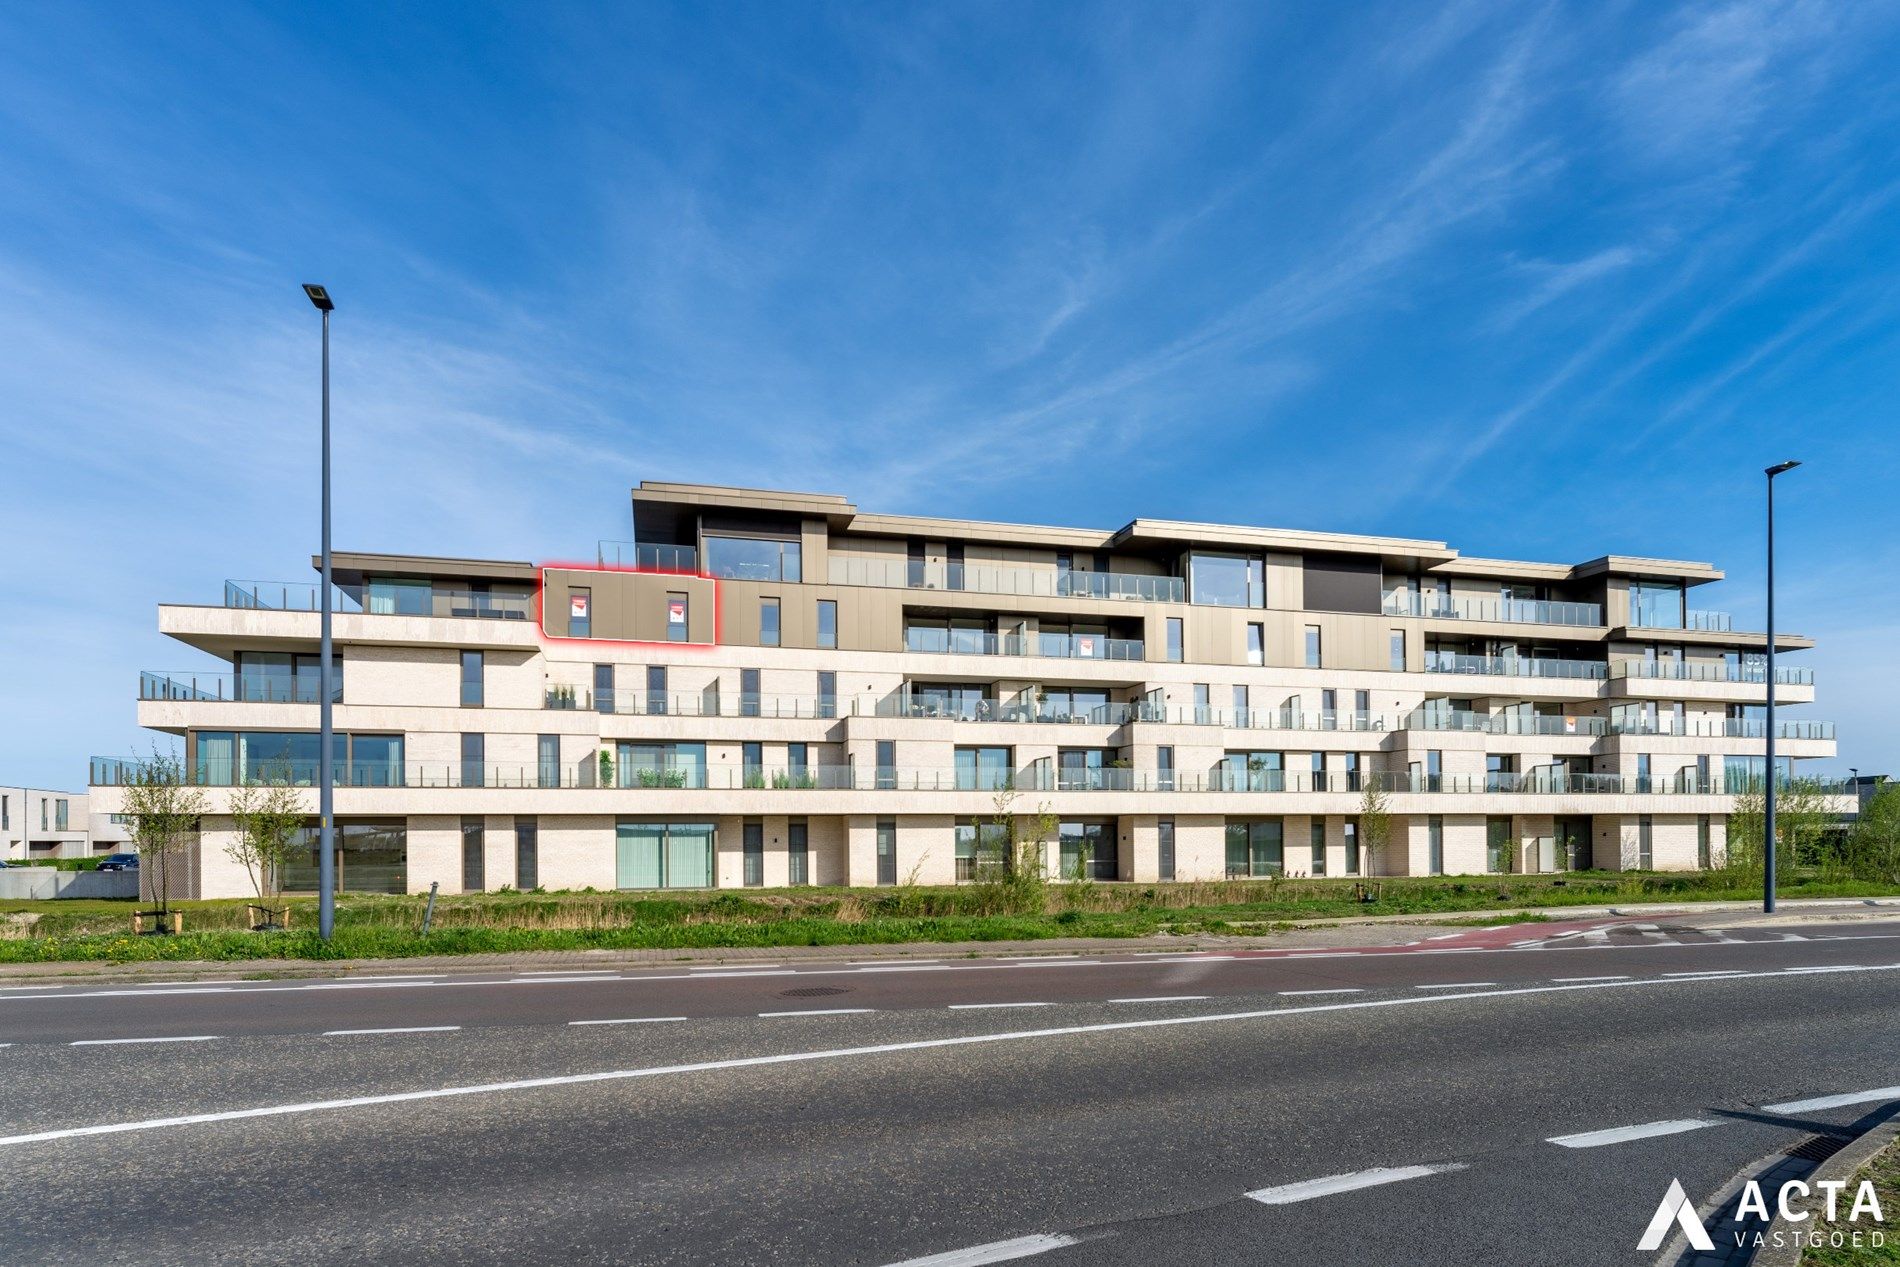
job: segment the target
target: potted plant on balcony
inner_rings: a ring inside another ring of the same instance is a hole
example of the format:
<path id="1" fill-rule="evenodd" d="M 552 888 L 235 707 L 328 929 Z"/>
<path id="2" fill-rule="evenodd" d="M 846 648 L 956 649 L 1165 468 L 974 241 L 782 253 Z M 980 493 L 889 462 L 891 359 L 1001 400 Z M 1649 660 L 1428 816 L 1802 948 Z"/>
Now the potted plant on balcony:
<path id="1" fill-rule="evenodd" d="M 605 788 L 614 786 L 614 759 L 610 750 L 603 748 L 598 753 L 599 786 Z"/>
<path id="2" fill-rule="evenodd" d="M 151 895 L 157 909 L 132 913 L 134 933 L 146 932 L 146 921 L 152 921 L 152 933 L 182 932 L 182 916 L 169 908 L 174 861 L 182 861 L 195 842 L 207 807 L 202 789 L 191 785 L 182 764 L 175 758 L 154 748 L 150 760 L 136 761 L 129 768 L 120 810 L 141 856 L 141 887 Z"/>

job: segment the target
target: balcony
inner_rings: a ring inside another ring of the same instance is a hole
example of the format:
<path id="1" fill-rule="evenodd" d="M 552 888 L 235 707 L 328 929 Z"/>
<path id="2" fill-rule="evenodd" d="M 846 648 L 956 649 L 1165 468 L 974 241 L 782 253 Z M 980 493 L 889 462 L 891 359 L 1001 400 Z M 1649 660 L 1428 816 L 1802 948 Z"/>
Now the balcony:
<path id="1" fill-rule="evenodd" d="M 599 540 L 597 544 L 597 562 L 603 567 L 690 574 L 697 574 L 697 550 L 691 546 L 668 544 L 646 544 L 623 541 Z"/>
<path id="2" fill-rule="evenodd" d="M 1069 597 L 1181 603 L 1185 601 L 1185 583 L 1181 578 L 1107 572 L 1063 572 L 975 564 L 917 563 L 895 560 L 853 558 L 835 555 L 830 558 L 828 579 L 831 584 L 888 588 L 946 591 L 1028 597 Z"/>
<path id="3" fill-rule="evenodd" d="M 1384 614 L 1392 616 L 1591 627 L 1604 625 L 1601 605 L 1571 602 L 1451 597 L 1397 591 L 1387 596 L 1383 609 Z"/>
<path id="4" fill-rule="evenodd" d="M 1762 739 L 1768 734 L 1765 720 L 1724 718 L 1678 721 L 1668 717 L 1611 720 L 1609 733 L 1624 736 L 1645 736 Z M 1835 723 L 1819 721 L 1776 722 L 1775 732 L 1778 739 L 1833 741 L 1835 737 Z"/>
<path id="5" fill-rule="evenodd" d="M 181 672 L 175 675 L 144 671 L 139 674 L 138 699 L 144 701 L 279 703 L 314 704 L 320 702 L 319 683 L 314 675 L 282 676 L 251 674 Z M 332 686 L 332 703 L 343 703 L 343 680 L 340 672 Z"/>
<path id="6" fill-rule="evenodd" d="M 1139 639 L 1121 639 L 1091 634 L 1040 633 L 1024 635 L 995 633 L 979 630 L 951 629 L 928 626 L 906 627 L 906 651 L 933 654 L 962 654 L 1028 656 L 1087 660 L 1140 661 L 1145 659 L 1145 644 Z"/>
<path id="7" fill-rule="evenodd" d="M 1509 656 L 1497 657 L 1429 650 L 1425 652 L 1424 671 L 1434 673 L 1448 673 L 1490 676 L 1508 676 L 1586 680 L 1607 678 L 1609 667 L 1606 662 L 1560 659 L 1545 659 Z"/>
<path id="8" fill-rule="evenodd" d="M 1599 736 L 1605 734 L 1606 724 L 1602 717 L 1569 715 L 1555 716 L 1506 713 L 1490 714 L 1459 710 L 1421 710 L 1405 716 L 1403 728 L 1409 730 L 1459 732 L 1525 736 L 1555 736 L 1568 735 Z"/>
<path id="9" fill-rule="evenodd" d="M 1687 662 L 1627 660 L 1612 666 L 1612 676 L 1662 680 L 1764 684 L 1767 680 L 1766 664 L 1691 663 Z M 1774 680 L 1779 685 L 1812 685 L 1814 680 L 1812 669 L 1777 667 Z"/>
<path id="10" fill-rule="evenodd" d="M 391 596 L 372 594 L 366 606 L 360 594 L 334 585 L 331 612 L 343 614 L 395 615 L 511 620 L 530 620 L 534 598 L 526 593 L 494 593 L 479 590 L 406 588 Z M 226 580 L 222 605 L 228 608 L 308 612 L 319 611 L 319 584 Z"/>

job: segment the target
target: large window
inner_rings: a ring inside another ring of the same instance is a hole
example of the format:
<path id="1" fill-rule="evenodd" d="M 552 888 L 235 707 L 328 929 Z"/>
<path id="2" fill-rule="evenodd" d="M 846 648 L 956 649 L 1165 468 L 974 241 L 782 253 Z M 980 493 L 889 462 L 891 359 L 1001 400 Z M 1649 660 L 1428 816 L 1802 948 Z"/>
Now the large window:
<path id="1" fill-rule="evenodd" d="M 1487 871 L 1494 873 L 1507 873 L 1513 870 L 1513 857 L 1515 850 L 1513 831 L 1513 820 L 1509 817 L 1496 816 L 1487 818 Z"/>
<path id="2" fill-rule="evenodd" d="M 998 790 L 1008 787 L 1011 781 L 1011 750 L 1007 747 L 957 747 L 954 754 L 957 789 L 966 790 Z"/>
<path id="3" fill-rule="evenodd" d="M 1222 783 L 1224 790 L 1239 791 L 1285 791 L 1284 754 L 1280 752 L 1258 751 L 1237 751 L 1224 754 L 1222 769 Z"/>
<path id="4" fill-rule="evenodd" d="M 400 820 L 376 821 L 345 821 L 337 822 L 334 829 L 336 891 L 399 894 L 407 892 L 406 868 L 407 854 L 406 824 Z M 301 828 L 282 875 L 284 891 L 313 892 L 319 888 L 319 830 L 314 818 Z"/>
<path id="5" fill-rule="evenodd" d="M 702 788 L 706 786 L 706 748 L 704 742 L 685 742 L 665 743 L 620 741 L 618 745 L 617 776 L 619 786 L 625 788 Z"/>
<path id="6" fill-rule="evenodd" d="M 1283 822 L 1277 818 L 1268 819 L 1229 821 L 1226 826 L 1226 873 L 1229 879 L 1280 875 L 1283 871 Z"/>
<path id="7" fill-rule="evenodd" d="M 772 540 L 706 535 L 704 539 L 705 572 L 709 575 L 725 579 L 772 582 L 800 582 L 802 578 L 800 541 L 792 540 Z"/>
<path id="8" fill-rule="evenodd" d="M 537 736 L 537 786 L 544 788 L 556 788 L 561 786 L 560 736 L 556 734 L 545 734 Z"/>
<path id="9" fill-rule="evenodd" d="M 616 825 L 616 884 L 619 889 L 704 888 L 713 886 L 713 860 L 715 825 L 708 823 L 643 822 L 622 819 Z"/>
<path id="10" fill-rule="evenodd" d="M 307 786 L 318 782 L 320 749 L 318 732 L 200 732 L 195 735 L 194 777 L 198 783 L 211 786 L 230 786 L 240 781 L 288 783 Z M 402 786 L 405 780 L 403 735 L 333 733 L 332 754 L 336 783 L 345 786 Z"/>
<path id="11" fill-rule="evenodd" d="M 1003 865 L 1009 845 L 1009 832 L 1006 824 L 988 820 L 972 820 L 956 824 L 954 837 L 955 859 L 955 878 L 961 883 L 981 878 Z"/>
<path id="12" fill-rule="evenodd" d="M 1196 604 L 1235 607 L 1264 607 L 1263 562 L 1256 556 L 1197 553 L 1190 555 L 1191 601 Z"/>
<path id="13" fill-rule="evenodd" d="M 485 785 L 485 734 L 464 732 L 461 736 L 461 756 L 460 787 L 480 787 Z"/>
<path id="14" fill-rule="evenodd" d="M 1631 581 L 1629 589 L 1630 614 L 1631 624 L 1637 627 L 1679 629 L 1684 625 L 1684 591 L 1682 585 L 1640 581 Z"/>
<path id="15" fill-rule="evenodd" d="M 1119 874 L 1116 821 L 1112 819 L 1060 822 L 1059 831 L 1061 878 L 1068 879 L 1114 880 Z"/>
<path id="16" fill-rule="evenodd" d="M 317 703 L 320 697 L 320 658 L 313 654 L 243 651 L 234 655 L 236 694 L 237 700 L 251 702 L 272 702 Z M 340 653 L 332 652 L 331 698 L 333 703 L 343 702 L 343 660 Z"/>

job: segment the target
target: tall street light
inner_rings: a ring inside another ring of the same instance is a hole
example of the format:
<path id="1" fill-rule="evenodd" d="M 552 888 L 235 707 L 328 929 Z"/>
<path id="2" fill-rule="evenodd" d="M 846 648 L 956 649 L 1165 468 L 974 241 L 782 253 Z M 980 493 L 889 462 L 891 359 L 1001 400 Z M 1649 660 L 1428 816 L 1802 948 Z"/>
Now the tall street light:
<path id="1" fill-rule="evenodd" d="M 1801 465 L 1800 461 L 1788 460 L 1765 469 L 1767 480 L 1767 535 L 1766 720 L 1764 834 L 1764 878 L 1763 911 L 1772 915 L 1775 909 L 1776 865 L 1776 831 L 1775 820 L 1777 787 L 1775 747 L 1776 731 L 1775 711 L 1776 651 L 1774 604 L 1774 478 Z"/>
<path id="2" fill-rule="evenodd" d="M 331 614 L 332 561 L 331 526 L 329 338 L 330 316 L 334 306 L 324 286 L 304 283 L 303 290 L 322 316 L 321 418 L 321 517 L 319 698 L 320 708 L 319 796 L 319 934 L 325 940 L 332 938 L 335 913 L 335 867 L 333 813 L 332 619 Z"/>

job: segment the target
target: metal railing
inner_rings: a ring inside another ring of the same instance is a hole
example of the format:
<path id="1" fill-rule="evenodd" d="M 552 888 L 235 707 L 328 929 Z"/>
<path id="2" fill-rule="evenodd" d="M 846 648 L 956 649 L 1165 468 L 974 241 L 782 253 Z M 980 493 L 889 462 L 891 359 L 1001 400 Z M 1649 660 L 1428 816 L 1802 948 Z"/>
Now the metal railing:
<path id="1" fill-rule="evenodd" d="M 928 626 L 909 626 L 905 631 L 907 651 L 931 654 L 973 654 L 1118 661 L 1139 661 L 1145 659 L 1145 645 L 1142 640 L 1113 638 L 1101 635 L 1040 632 L 1033 634 L 1000 634 L 979 630 L 942 629 Z"/>
<path id="2" fill-rule="evenodd" d="M 1765 720 L 1722 718 L 1677 720 L 1671 717 L 1611 719 L 1608 733 L 1625 736 L 1644 736 L 1765 739 L 1767 731 Z M 1797 720 L 1776 722 L 1776 737 L 1783 739 L 1834 740 L 1835 722 Z"/>
<path id="3" fill-rule="evenodd" d="M 1599 604 L 1560 601 L 1475 598 L 1397 591 L 1387 596 L 1383 608 L 1385 615 L 1514 623 L 1530 623 L 1585 627 L 1603 625 L 1603 610 Z"/>
<path id="4" fill-rule="evenodd" d="M 1608 677 L 1607 662 L 1523 657 L 1470 655 L 1443 651 L 1427 650 L 1424 659 L 1425 672 L 1588 680 Z"/>
<path id="5" fill-rule="evenodd" d="M 1682 630 L 1708 632 L 1731 632 L 1731 613 L 1710 610 L 1680 609 L 1673 606 L 1646 606 L 1641 604 L 1631 607 L 1630 622 L 1631 628 Z"/>
<path id="6" fill-rule="evenodd" d="M 1036 597 L 1074 597 L 1179 603 L 1185 601 L 1185 583 L 1182 578 L 1128 573 L 1043 570 L 972 563 L 955 564 L 944 562 L 913 563 L 906 560 L 857 558 L 832 554 L 827 567 L 830 584 Z"/>
<path id="7" fill-rule="evenodd" d="M 1766 665 L 1659 661 L 1623 660 L 1611 666 L 1611 676 L 1663 680 L 1765 684 L 1767 680 Z M 1774 679 L 1778 685 L 1794 684 L 1812 685 L 1814 680 L 1813 669 L 1777 666 Z"/>

